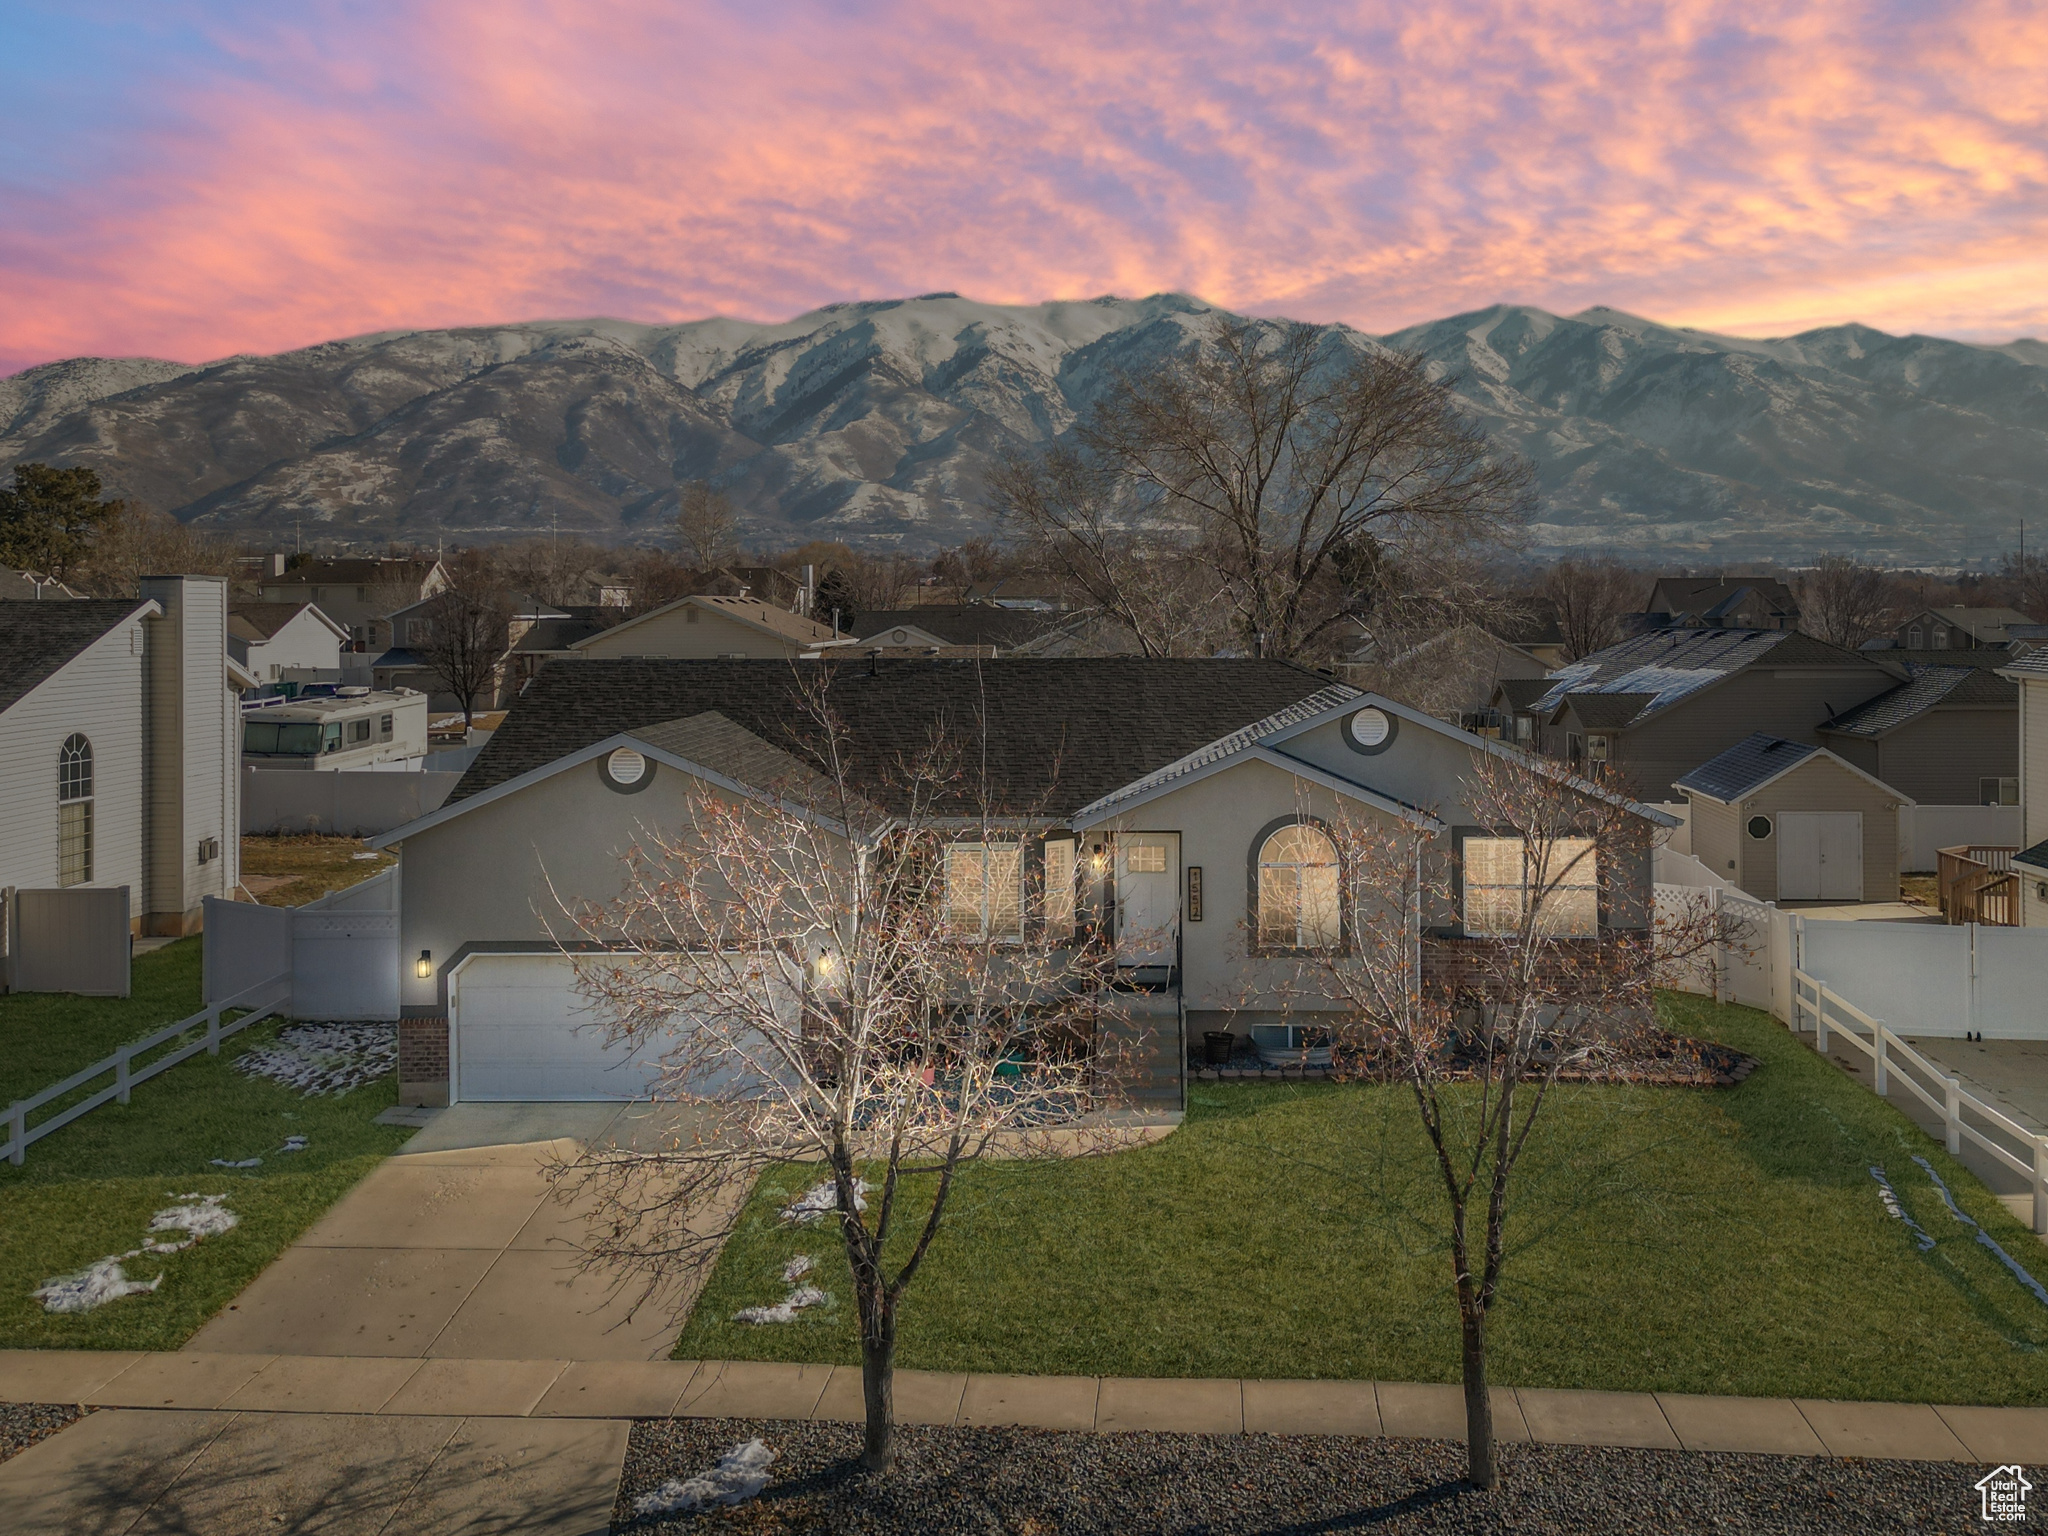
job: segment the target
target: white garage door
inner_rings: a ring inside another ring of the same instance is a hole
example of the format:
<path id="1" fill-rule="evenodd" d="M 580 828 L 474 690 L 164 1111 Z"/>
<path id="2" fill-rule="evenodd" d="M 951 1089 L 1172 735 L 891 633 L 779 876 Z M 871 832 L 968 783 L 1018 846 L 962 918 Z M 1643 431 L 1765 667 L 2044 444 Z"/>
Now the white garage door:
<path id="1" fill-rule="evenodd" d="M 451 979 L 450 1008 L 455 1047 L 456 1100 L 579 1101 L 633 1098 L 644 1094 L 651 1073 L 645 1059 L 657 1053 L 643 1049 L 638 1058 L 621 1046 L 607 1046 L 604 1029 L 576 989 L 573 961 L 556 954 L 470 956 Z"/>

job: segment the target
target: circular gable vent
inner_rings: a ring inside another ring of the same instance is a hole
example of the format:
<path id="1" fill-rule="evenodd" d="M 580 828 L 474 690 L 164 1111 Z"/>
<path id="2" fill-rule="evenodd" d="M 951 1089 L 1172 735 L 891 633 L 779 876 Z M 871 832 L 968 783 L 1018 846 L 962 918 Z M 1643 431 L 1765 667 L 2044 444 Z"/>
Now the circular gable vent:
<path id="1" fill-rule="evenodd" d="M 611 752 L 603 761 L 605 777 L 614 787 L 624 790 L 636 789 L 646 781 L 650 773 L 651 765 L 642 753 L 631 748 L 621 747 Z"/>
<path id="2" fill-rule="evenodd" d="M 1392 744 L 1396 731 L 1396 721 L 1385 711 L 1376 707 L 1366 707 L 1353 714 L 1346 723 L 1346 739 L 1355 751 L 1370 755 L 1383 751 Z"/>

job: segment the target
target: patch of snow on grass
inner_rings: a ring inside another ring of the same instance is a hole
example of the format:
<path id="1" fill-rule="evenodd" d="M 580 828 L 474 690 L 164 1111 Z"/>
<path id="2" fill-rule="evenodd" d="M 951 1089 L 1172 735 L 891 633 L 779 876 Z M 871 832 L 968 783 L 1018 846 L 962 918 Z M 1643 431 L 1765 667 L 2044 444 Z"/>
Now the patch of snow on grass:
<path id="1" fill-rule="evenodd" d="M 712 1470 L 686 1480 L 671 1479 L 659 1488 L 636 1499 L 633 1511 L 641 1517 L 692 1512 L 719 1505 L 733 1506 L 760 1495 L 769 1480 L 768 1468 L 777 1454 L 757 1438 L 731 1448 Z"/>
<path id="2" fill-rule="evenodd" d="M 814 1286 L 805 1285 L 793 1288 L 785 1301 L 771 1306 L 758 1306 L 743 1308 L 734 1314 L 734 1321 L 752 1324 L 775 1324 L 793 1322 L 799 1311 L 825 1303 L 829 1298 L 825 1292 Z"/>
<path id="3" fill-rule="evenodd" d="M 815 1263 L 811 1256 L 799 1254 L 792 1258 L 785 1266 L 782 1272 L 782 1277 L 786 1283 L 793 1285 L 800 1281 L 811 1272 Z"/>
<path id="4" fill-rule="evenodd" d="M 249 1075 L 260 1075 L 296 1089 L 306 1096 L 341 1094 L 395 1072 L 397 1057 L 397 1032 L 394 1024 L 376 1022 L 333 1024 L 296 1024 L 285 1027 L 274 1042 L 245 1051 L 236 1061 L 237 1069 Z"/>
<path id="5" fill-rule="evenodd" d="M 100 1259 L 81 1271 L 52 1279 L 31 1293 L 51 1313 L 82 1313 L 127 1296 L 155 1292 L 163 1281 L 162 1272 L 148 1282 L 133 1281 L 125 1274 L 124 1261 L 147 1254 L 167 1255 L 182 1252 L 203 1239 L 226 1232 L 239 1224 L 237 1215 L 224 1207 L 225 1194 L 205 1195 L 194 1193 L 171 1196 L 180 1203 L 153 1213 L 148 1230 L 152 1233 L 183 1232 L 183 1238 L 169 1241 L 147 1236 L 139 1248 Z"/>
<path id="6" fill-rule="evenodd" d="M 811 1224 L 827 1213 L 836 1211 L 838 1207 L 835 1182 L 827 1179 L 813 1187 L 781 1211 L 783 1221 L 799 1224 Z M 856 1211 L 863 1211 L 867 1208 L 864 1196 L 868 1187 L 863 1180 L 855 1179 L 854 1184 L 854 1201 Z"/>

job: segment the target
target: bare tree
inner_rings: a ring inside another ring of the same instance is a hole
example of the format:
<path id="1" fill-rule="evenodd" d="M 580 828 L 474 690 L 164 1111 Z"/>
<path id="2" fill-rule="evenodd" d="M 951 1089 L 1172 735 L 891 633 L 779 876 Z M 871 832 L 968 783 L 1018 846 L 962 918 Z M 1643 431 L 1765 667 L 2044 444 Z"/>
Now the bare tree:
<path id="1" fill-rule="evenodd" d="M 712 570 L 736 557 L 737 514 L 728 498 L 704 481 L 690 481 L 680 487 L 677 527 L 685 553 L 700 572 Z"/>
<path id="2" fill-rule="evenodd" d="M 2006 602 L 2037 620 L 2048 613 L 2048 559 L 2036 553 L 2009 551 L 2001 558 L 1996 574 L 1999 585 L 2004 589 Z"/>
<path id="3" fill-rule="evenodd" d="M 1798 585 L 1802 629 L 1817 638 L 1851 649 L 1896 627 L 1900 619 L 1894 584 L 1885 572 L 1863 564 L 1846 555 L 1824 554 L 1813 570 L 1802 575 Z"/>
<path id="4" fill-rule="evenodd" d="M 1470 1483 L 1490 1489 L 1497 1476 L 1487 1362 L 1487 1324 L 1507 1263 L 1516 1174 L 1561 1075 L 1598 1077 L 1629 1059 L 1632 1044 L 1652 1027 L 1652 989 L 1708 955 L 1715 944 L 1741 942 L 1735 922 L 1702 903 L 1661 913 L 1638 909 L 1650 893 L 1647 878 L 1627 876 L 1649 861 L 1649 828 L 1622 800 L 1522 752 L 1475 752 L 1459 816 L 1486 830 L 1464 837 L 1455 877 L 1448 853 L 1413 825 L 1362 816 L 1340 819 L 1332 831 L 1343 879 L 1323 899 L 1344 902 L 1342 947 L 1321 952 L 1310 983 L 1319 1007 L 1341 1009 L 1337 1059 L 1356 1078 L 1404 1083 L 1412 1093 L 1440 1189 L 1461 1334 Z M 1423 935 L 1456 914 L 1469 937 L 1446 941 Z"/>
<path id="5" fill-rule="evenodd" d="M 170 572 L 233 577 L 241 548 L 232 541 L 191 527 L 166 514 L 121 501 L 114 503 L 74 576 L 74 585 L 94 596 L 132 596 L 143 575 Z"/>
<path id="6" fill-rule="evenodd" d="M 1071 859 L 1053 860 L 1050 877 L 976 779 L 977 746 L 938 739 L 878 783 L 855 781 L 848 733 L 826 705 L 822 684 L 804 689 L 804 757 L 748 798 L 701 789 L 674 828 L 652 829 L 628 858 L 624 893 L 612 903 L 571 913 L 575 938 L 607 959 L 583 965 L 584 991 L 613 1036 L 659 1057 L 653 1098 L 692 1115 L 657 1151 L 595 1150 L 560 1173 L 602 1212 L 589 1260 L 643 1279 L 642 1304 L 678 1273 L 710 1264 L 735 1215 L 727 1192 L 773 1167 L 822 1163 L 821 1204 L 834 1212 L 859 1321 L 866 1414 L 864 1466 L 883 1471 L 893 1461 L 893 1370 L 901 1306 L 936 1239 L 963 1170 L 984 1155 L 1040 1156 L 1115 1145 L 1116 1132 L 1085 1117 L 1111 1101 L 1129 1036 L 1104 1009 L 1113 954 L 1088 923 L 1077 924 Z"/>
<path id="7" fill-rule="evenodd" d="M 1381 573 L 1384 554 L 1408 580 L 1426 587 L 1436 566 L 1513 537 L 1529 502 L 1529 465 L 1497 449 L 1420 356 L 1356 347 L 1311 325 L 1220 318 L 1202 342 L 1143 377 L 1122 375 L 1062 444 L 1034 459 L 1011 458 L 991 478 L 994 503 L 1050 569 L 1064 571 L 1102 610 L 1136 630 L 1157 600 L 1146 588 L 1152 570 L 1175 572 L 1190 556 L 1211 568 L 1224 613 L 1244 651 L 1288 660 L 1318 658 L 1360 605 L 1360 576 Z"/>
<path id="8" fill-rule="evenodd" d="M 616 558 L 611 550 L 577 539 L 534 538 L 503 547 L 496 552 L 497 567 L 508 586 L 550 605 L 564 606 L 594 603 L 589 574 L 607 568 Z"/>
<path id="9" fill-rule="evenodd" d="M 413 620 L 414 637 L 409 648 L 418 653 L 437 685 L 457 698 L 467 729 L 472 726 L 478 697 L 495 694 L 510 645 L 511 608 L 505 595 L 493 588 L 469 584 L 453 587 L 433 598 L 426 618 Z"/>
<path id="10" fill-rule="evenodd" d="M 1622 638 L 1622 619 L 1628 614 L 1640 611 L 1647 595 L 1643 576 L 1612 560 L 1580 561 L 1561 560 L 1545 575 L 1540 591 L 1554 609 L 1565 660 L 1572 662 L 1616 643 Z"/>

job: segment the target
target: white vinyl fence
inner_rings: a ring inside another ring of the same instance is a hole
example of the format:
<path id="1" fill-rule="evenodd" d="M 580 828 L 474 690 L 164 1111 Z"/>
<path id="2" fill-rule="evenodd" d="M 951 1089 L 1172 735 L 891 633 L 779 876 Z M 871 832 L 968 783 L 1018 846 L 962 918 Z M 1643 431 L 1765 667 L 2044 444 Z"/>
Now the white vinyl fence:
<path id="1" fill-rule="evenodd" d="M 1669 921 L 1703 900 L 1742 919 L 1740 942 L 1723 948 L 1701 978 L 1671 977 L 1669 984 L 1769 1011 L 1797 1033 L 1812 1031 L 1822 1053 L 1835 1041 L 1852 1046 L 1872 1062 L 1875 1090 L 1883 1097 L 1900 1084 L 1940 1117 L 1950 1153 L 1961 1154 L 1964 1143 L 2031 1182 L 2034 1231 L 2048 1234 L 2048 1141 L 1970 1093 L 1908 1043 L 1904 1036 L 1962 1037 L 1973 1030 L 1990 1039 L 2048 1039 L 2048 930 L 1811 918 L 1757 901 L 1724 882 L 1692 857 L 1658 849 L 1654 860 L 1659 913 Z"/>
<path id="2" fill-rule="evenodd" d="M 1937 870 L 1939 848 L 1970 845 L 2023 847 L 2021 810 L 2018 806 L 1926 805 L 1899 807 L 1900 872 L 1924 872 Z"/>
<path id="3" fill-rule="evenodd" d="M 399 1015 L 398 890 L 396 867 L 292 910 L 209 900 L 206 913 L 205 998 L 227 995 L 252 975 L 285 972 L 289 985 L 289 1014 L 296 1019 L 318 1021 L 396 1020 Z"/>
<path id="4" fill-rule="evenodd" d="M 280 1011 L 290 995 L 290 977 L 279 975 L 120 1047 L 112 1055 L 7 1108 L 7 1138 L 0 1149 L 13 1164 L 22 1165 L 28 1146 L 108 1102 L 128 1103 L 132 1087 L 172 1068 L 201 1051 L 218 1055 L 223 1040 Z M 31 1126 L 30 1114 L 110 1073 L 112 1083 L 58 1113 Z M 138 1066 L 137 1060 L 203 1024 L 205 1033 Z M 224 1014 L 236 1008 L 250 1010 L 227 1022 Z"/>
<path id="5" fill-rule="evenodd" d="M 368 837 L 389 831 L 438 809 L 461 777 L 460 771 L 288 770 L 243 768 L 241 830 L 246 834 L 315 832 Z"/>

